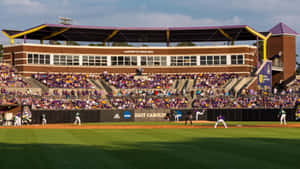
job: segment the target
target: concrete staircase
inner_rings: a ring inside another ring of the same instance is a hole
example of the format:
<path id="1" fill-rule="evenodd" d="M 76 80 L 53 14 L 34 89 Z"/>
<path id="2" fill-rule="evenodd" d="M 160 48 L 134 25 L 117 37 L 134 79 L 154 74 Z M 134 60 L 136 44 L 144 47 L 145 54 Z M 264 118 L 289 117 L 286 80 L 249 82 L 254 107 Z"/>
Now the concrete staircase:
<path id="1" fill-rule="evenodd" d="M 234 91 L 237 96 L 241 91 L 243 89 L 248 85 L 246 84 L 248 84 L 252 81 L 254 77 L 244 77 L 246 78 L 242 78 L 239 82 L 234 88 Z"/>
<path id="2" fill-rule="evenodd" d="M 23 80 L 27 83 L 33 88 L 40 88 L 44 94 L 44 92 L 47 92 L 49 91 L 49 88 L 41 83 L 37 80 L 31 77 L 24 77 Z"/>
<path id="3" fill-rule="evenodd" d="M 226 85 L 224 90 L 225 90 L 226 93 L 230 91 L 231 89 L 232 91 L 232 89 L 236 84 L 237 82 L 238 84 L 239 78 L 235 78 L 230 82 L 228 82 L 230 83 Z"/>

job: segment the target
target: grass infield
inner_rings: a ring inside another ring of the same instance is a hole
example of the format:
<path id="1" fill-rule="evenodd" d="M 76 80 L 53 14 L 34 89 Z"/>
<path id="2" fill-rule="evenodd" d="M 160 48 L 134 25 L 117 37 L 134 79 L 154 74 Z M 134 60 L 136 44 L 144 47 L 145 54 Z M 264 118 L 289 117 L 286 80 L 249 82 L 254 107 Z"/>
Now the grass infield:
<path id="1" fill-rule="evenodd" d="M 233 128 L 223 129 L 201 128 L 199 129 L 163 129 L 147 130 L 143 129 L 121 130 L 104 130 L 88 129 L 84 130 L 68 129 L 0 129 L 0 168 L 3 169 L 70 169 L 92 169 L 96 168 L 107 169 L 113 168 L 124 169 L 181 169 L 186 168 L 190 169 L 197 168 L 211 169 L 216 168 L 245 169 L 275 169 L 283 168 L 288 169 L 299 168 L 300 140 L 299 128 Z M 241 125 L 254 124 L 260 123 L 248 122 Z M 140 124 L 159 124 L 162 122 L 156 123 L 144 123 L 140 122 Z M 228 122 L 233 125 L 242 123 L 236 122 Z"/>

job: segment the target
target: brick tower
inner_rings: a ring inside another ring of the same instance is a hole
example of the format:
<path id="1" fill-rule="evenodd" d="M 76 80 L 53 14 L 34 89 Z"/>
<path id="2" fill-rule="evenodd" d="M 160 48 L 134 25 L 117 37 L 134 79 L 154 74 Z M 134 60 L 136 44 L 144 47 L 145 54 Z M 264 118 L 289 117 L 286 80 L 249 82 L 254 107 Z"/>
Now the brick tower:
<path id="1" fill-rule="evenodd" d="M 267 53 L 268 59 L 272 60 L 272 85 L 279 84 L 285 81 L 289 81 L 295 78 L 296 72 L 296 36 L 299 34 L 283 23 L 279 23 L 271 29 L 268 31 L 272 33 L 272 35 L 270 38 L 267 43 Z"/>

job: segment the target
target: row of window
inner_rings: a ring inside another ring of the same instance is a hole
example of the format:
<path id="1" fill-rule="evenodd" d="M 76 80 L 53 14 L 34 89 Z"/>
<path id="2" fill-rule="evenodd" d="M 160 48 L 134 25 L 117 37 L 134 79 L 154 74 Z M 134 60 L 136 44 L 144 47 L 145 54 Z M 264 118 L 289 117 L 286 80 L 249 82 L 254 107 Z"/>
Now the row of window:
<path id="1" fill-rule="evenodd" d="M 27 57 L 28 61 L 27 59 L 28 64 L 50 64 L 50 55 L 38 54 L 28 54 Z"/>
<path id="2" fill-rule="evenodd" d="M 193 66 L 197 65 L 197 57 L 195 56 L 171 56 L 171 66 Z"/>
<path id="3" fill-rule="evenodd" d="M 117 66 L 115 65 L 120 66 L 136 66 L 137 64 L 137 56 L 111 56 L 111 65 L 113 66 Z"/>
<path id="4" fill-rule="evenodd" d="M 165 56 L 141 56 L 141 66 L 167 66 L 167 57 Z"/>
<path id="5" fill-rule="evenodd" d="M 225 56 L 200 56 L 200 65 L 226 65 L 227 63 L 227 57 Z"/>
<path id="6" fill-rule="evenodd" d="M 73 56 L 67 55 L 69 56 L 61 55 L 54 55 L 54 65 L 66 65 L 73 66 L 71 65 L 78 66 L 79 64 L 79 56 Z"/>
<path id="7" fill-rule="evenodd" d="M 138 56 L 111 56 L 111 66 L 135 66 L 139 65 L 144 66 L 168 66 L 167 60 L 167 56 L 140 56 L 140 64 L 138 64 Z M 201 57 L 193 56 L 170 56 L 170 66 L 197 66 L 197 60 L 200 59 L 200 65 L 224 65 L 228 64 L 227 56 L 199 56 Z M 61 55 L 53 55 L 53 65 L 62 65 L 77 66 L 81 65 L 79 56 Z M 82 66 L 108 66 L 108 56 L 82 56 Z M 50 64 L 50 55 L 46 54 L 27 54 L 27 64 Z M 230 64 L 244 64 L 244 59 L 243 55 L 231 55 L 229 59 Z"/>
<path id="8" fill-rule="evenodd" d="M 87 66 L 107 66 L 107 56 L 83 56 L 82 59 L 82 65 Z"/>

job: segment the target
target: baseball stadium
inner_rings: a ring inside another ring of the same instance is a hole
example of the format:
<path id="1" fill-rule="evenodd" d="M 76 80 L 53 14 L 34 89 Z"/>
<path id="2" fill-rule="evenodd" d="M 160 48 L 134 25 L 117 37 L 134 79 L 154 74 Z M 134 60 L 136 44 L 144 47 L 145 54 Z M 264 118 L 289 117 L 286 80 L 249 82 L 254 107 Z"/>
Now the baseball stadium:
<path id="1" fill-rule="evenodd" d="M 299 168 L 300 137 L 299 133 L 300 123 L 300 78 L 296 74 L 296 38 L 298 33 L 284 23 L 279 23 L 268 30 L 259 31 L 248 25 L 207 26 L 203 27 L 117 27 L 58 24 L 43 24 L 24 30 L 15 30 L 3 29 L 2 33 L 10 40 L 10 45 L 3 45 L 3 57 L 0 66 L 1 74 L 0 125 L 0 169 L 28 168 L 137 168 L 145 169 L 162 168 L 216 168 L 245 169 L 262 168 L 266 169 L 289 168 Z"/>

